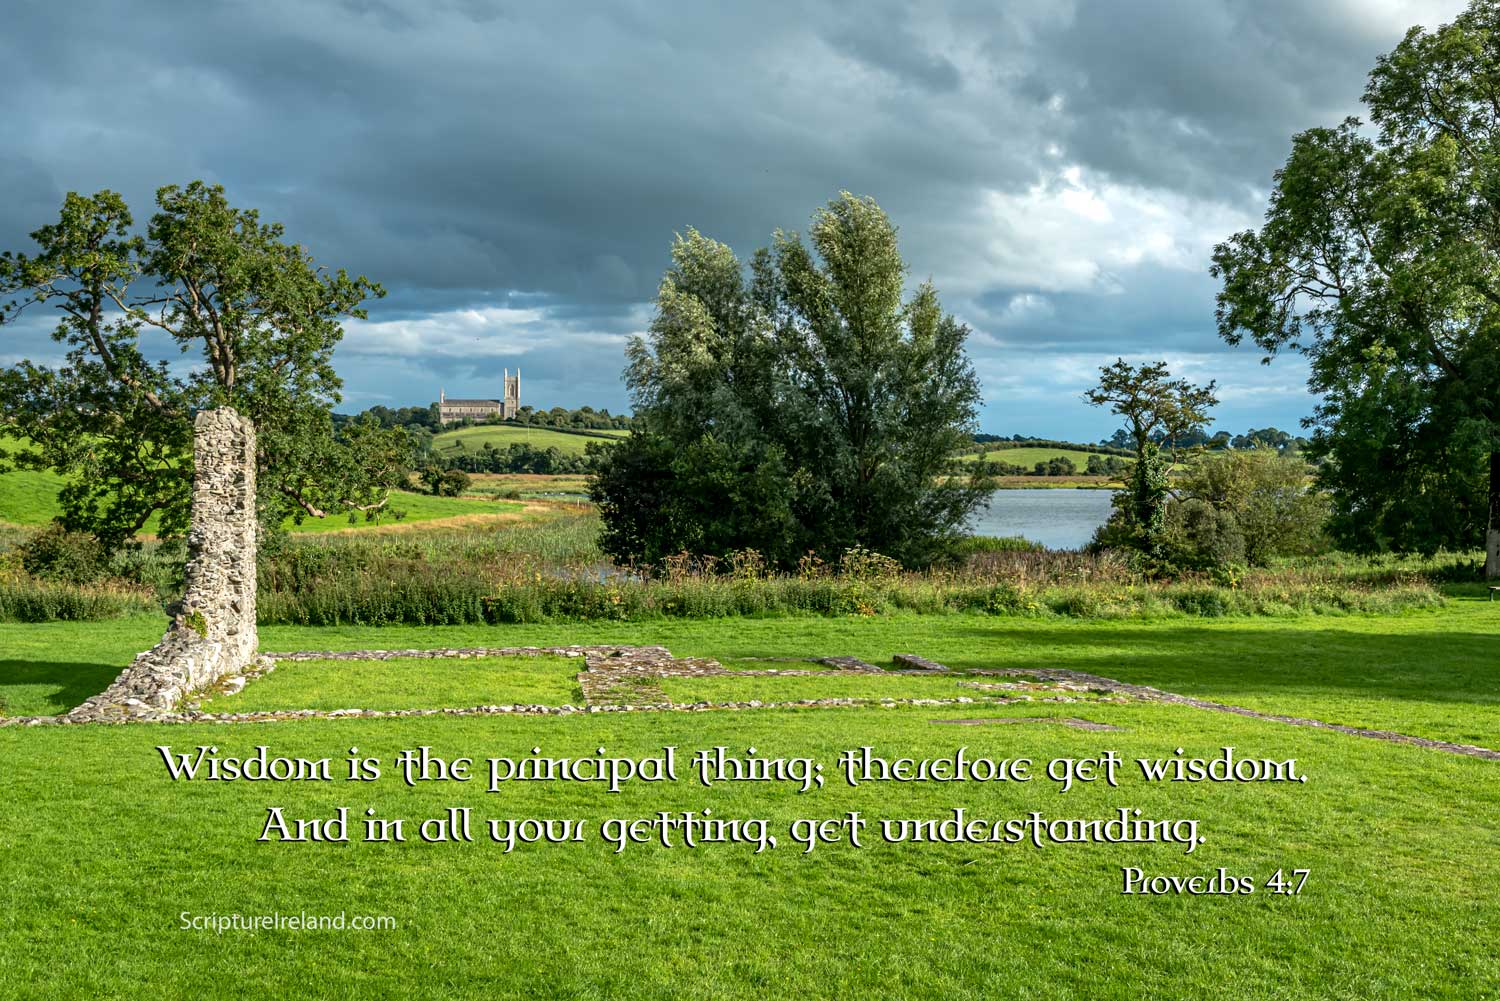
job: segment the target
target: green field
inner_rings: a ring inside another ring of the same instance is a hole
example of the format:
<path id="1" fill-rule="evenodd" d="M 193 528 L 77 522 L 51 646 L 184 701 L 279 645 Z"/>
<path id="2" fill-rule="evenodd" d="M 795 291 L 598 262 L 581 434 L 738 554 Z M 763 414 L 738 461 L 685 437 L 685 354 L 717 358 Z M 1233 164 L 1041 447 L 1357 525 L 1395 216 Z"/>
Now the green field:
<path id="1" fill-rule="evenodd" d="M 323 532 L 487 514 L 512 513 L 520 511 L 524 505 L 516 502 L 467 497 L 453 498 L 403 492 L 392 493 L 387 509 L 375 521 L 368 521 L 361 513 L 352 524 L 346 516 L 332 516 L 322 519 L 306 518 L 300 525 L 290 518 L 284 524 L 288 530 L 301 533 Z M 58 515 L 57 492 L 64 480 L 49 472 L 16 471 L 0 475 L 0 523 L 23 526 L 45 525 Z M 143 529 L 146 534 L 154 533 L 158 520 L 153 516 Z M 399 521 L 392 514 L 397 510 L 405 513 Z"/>
<path id="2" fill-rule="evenodd" d="M 51 472 L 16 471 L 0 474 L 0 522 L 19 525 L 34 525 L 47 523 L 58 513 L 57 494 L 65 480 Z"/>
<path id="3" fill-rule="evenodd" d="M 583 454 L 589 442 L 608 443 L 608 437 L 618 438 L 628 436 L 627 430 L 600 430 L 582 434 L 524 425 L 485 425 L 457 429 L 440 433 L 433 438 L 432 449 L 440 454 L 458 451 L 479 452 L 487 442 L 500 450 L 508 449 L 512 444 L 521 443 L 540 449 L 555 447 L 562 453 L 573 455 Z"/>
<path id="4" fill-rule="evenodd" d="M 300 526 L 288 519 L 284 526 L 290 531 L 312 533 L 360 529 L 377 526 L 388 526 L 480 515 L 513 514 L 520 512 L 525 507 L 521 502 L 467 497 L 444 497 L 401 491 L 392 492 L 387 506 L 375 521 L 367 520 L 361 513 L 351 522 L 347 516 L 332 516 L 322 519 L 307 518 Z M 399 520 L 395 518 L 396 511 L 405 515 Z"/>
<path id="5" fill-rule="evenodd" d="M 300 709 L 337 709 L 356 708 L 377 710 L 456 707 L 495 704 L 581 704 L 582 698 L 576 678 L 584 663 L 578 659 L 549 656 L 447 660 L 416 658 L 360 662 L 332 660 L 284 661 L 272 672 L 237 694 L 220 696 L 203 702 L 205 710 L 226 713 Z"/>
<path id="6" fill-rule="evenodd" d="M 1500 763 L 1175 705 L 1084 702 L 714 713 L 313 720 L 261 724 L 0 728 L 0 862 L 9 904 L 0 932 L 0 997 L 403 996 L 613 998 L 1494 998 L 1500 967 L 1492 942 L 1500 867 Z M 1067 667 L 1281 713 L 1500 747 L 1500 608 L 1468 592 L 1436 611 L 1397 616 L 1191 622 L 1053 622 L 953 616 L 412 629 L 262 628 L 266 650 L 662 642 L 676 652 L 734 659 L 852 654 L 878 664 L 913 651 L 961 670 L 996 666 Z M 624 755 L 717 746 L 826 761 L 831 781 L 805 794 L 784 783 L 628 783 L 615 795 L 582 783 L 417 783 L 169 782 L 156 745 L 332 758 L 336 776 L 350 747 L 388 762 L 401 749 L 425 745 L 445 757 Z M 618 855 L 598 837 L 603 820 L 711 809 L 718 818 L 764 818 L 780 838 L 801 818 L 943 818 L 961 806 L 973 817 L 1110 817 L 1123 806 L 1153 818 L 1192 818 L 1206 840 L 1188 855 L 1179 844 L 889 844 L 798 846 L 627 847 Z M 1228 746 L 1247 756 L 1297 760 L 1307 784 L 1147 783 L 1127 771 L 1120 786 L 914 783 L 846 786 L 833 768 L 839 750 L 867 745 L 888 756 L 1052 757 L 1213 755 Z M 60 711 L 101 687 L 164 623 L 141 618 L 96 624 L 0 625 L 0 695 L 11 712 Z M 367 663 L 286 664 L 222 704 L 344 703 L 387 696 L 428 705 L 489 701 L 500 685 L 525 686 L 528 666 L 435 661 L 405 675 Z M 416 823 L 461 806 L 474 810 L 475 844 L 256 843 L 270 804 L 297 818 L 330 818 L 338 807 Z M 674 695 L 807 697 L 818 685 L 952 695 L 957 677 L 668 678 Z M 397 928 L 345 933 L 180 931 L 182 914 L 389 914 Z M 1219 867 L 1256 881 L 1252 896 L 1121 895 L 1124 866 L 1164 875 L 1213 875 Z M 592 825 L 588 842 L 505 848 L 489 840 L 482 819 L 578 818 Z M 1272 895 L 1264 881 L 1298 867 L 1312 870 L 1300 895 Z M 1074 716 L 1123 728 L 1096 734 L 1045 722 Z M 1039 719 L 1027 726 L 952 726 L 934 720 Z"/>
<path id="7" fill-rule="evenodd" d="M 1038 462 L 1045 462 L 1053 458 L 1064 457 L 1074 462 L 1080 472 L 1086 468 L 1091 453 L 1079 450 L 1048 447 L 1021 447 L 985 452 L 969 452 L 958 456 L 962 461 L 971 462 L 983 458 L 988 461 L 1008 463 L 1030 469 Z M 1101 455 L 1102 460 L 1110 457 Z"/>

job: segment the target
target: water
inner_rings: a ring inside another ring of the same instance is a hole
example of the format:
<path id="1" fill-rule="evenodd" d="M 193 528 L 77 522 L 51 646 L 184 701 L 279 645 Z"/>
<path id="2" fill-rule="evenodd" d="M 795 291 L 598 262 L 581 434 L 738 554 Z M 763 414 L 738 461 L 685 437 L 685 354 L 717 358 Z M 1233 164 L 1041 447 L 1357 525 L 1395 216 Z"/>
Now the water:
<path id="1" fill-rule="evenodd" d="M 1110 490 L 1060 488 L 1056 489 L 1010 489 L 994 491 L 987 505 L 977 510 L 969 523 L 972 534 L 991 536 L 1020 536 L 1054 549 L 1077 549 L 1088 543 L 1096 529 L 1107 521 L 1112 509 L 1111 500 L 1114 492 Z"/>

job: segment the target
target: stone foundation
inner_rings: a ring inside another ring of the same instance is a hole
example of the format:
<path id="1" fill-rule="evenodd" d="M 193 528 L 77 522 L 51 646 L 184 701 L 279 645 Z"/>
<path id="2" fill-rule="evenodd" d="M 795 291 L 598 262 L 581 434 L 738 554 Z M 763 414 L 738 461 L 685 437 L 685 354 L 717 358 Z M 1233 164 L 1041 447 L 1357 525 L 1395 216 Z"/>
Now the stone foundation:
<path id="1" fill-rule="evenodd" d="M 185 594 L 161 643 L 142 654 L 105 690 L 68 713 L 75 718 L 104 719 L 154 714 L 175 708 L 189 694 L 244 671 L 255 661 L 258 642 L 256 623 L 256 439 L 252 423 L 228 407 L 198 413 L 194 427 L 194 474 Z"/>

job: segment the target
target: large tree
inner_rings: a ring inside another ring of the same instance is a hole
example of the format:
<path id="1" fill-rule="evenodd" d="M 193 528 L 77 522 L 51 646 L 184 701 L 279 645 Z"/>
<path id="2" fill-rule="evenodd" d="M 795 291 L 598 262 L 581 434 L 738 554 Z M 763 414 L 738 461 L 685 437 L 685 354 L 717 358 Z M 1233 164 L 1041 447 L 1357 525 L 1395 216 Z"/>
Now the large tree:
<path id="1" fill-rule="evenodd" d="M 1100 382 L 1084 393 L 1084 400 L 1094 406 L 1108 406 L 1112 412 L 1124 418 L 1135 455 L 1127 490 L 1115 497 L 1115 505 L 1129 537 L 1147 553 L 1157 550 L 1165 523 L 1170 465 L 1176 459 L 1178 441 L 1201 431 L 1207 422 L 1209 409 L 1217 404 L 1214 381 L 1200 387 L 1181 378 L 1172 378 L 1167 362 L 1144 363 L 1136 367 L 1122 358 L 1100 368 Z M 1159 441 L 1170 442 L 1172 462 L 1161 455 Z"/>
<path id="2" fill-rule="evenodd" d="M 729 248 L 690 230 L 675 242 L 649 334 L 631 344 L 626 376 L 638 417 L 632 438 L 603 454 L 592 490 L 605 520 L 604 547 L 616 557 L 655 561 L 680 550 L 715 555 L 739 548 L 755 548 L 785 567 L 810 551 L 831 558 L 859 545 L 919 566 L 941 555 L 958 536 L 989 484 L 973 471 L 959 475 L 952 457 L 971 441 L 981 392 L 963 348 L 968 329 L 943 311 L 930 283 L 904 298 L 906 270 L 898 252 L 895 228 L 873 200 L 844 193 L 815 214 L 808 244 L 795 234 L 777 233 L 773 248 L 758 251 L 747 269 Z"/>
<path id="3" fill-rule="evenodd" d="M 1430 551 L 1486 543 L 1486 576 L 1500 578 L 1500 1 L 1476 0 L 1454 22 L 1431 32 L 1414 27 L 1390 54 L 1379 59 L 1363 96 L 1375 130 L 1355 119 L 1296 135 L 1286 165 L 1278 173 L 1263 227 L 1237 234 L 1215 249 L 1213 272 L 1223 283 L 1218 298 L 1219 333 L 1232 344 L 1248 338 L 1270 356 L 1284 349 L 1303 351 L 1311 361 L 1311 388 L 1324 397 L 1313 418 L 1309 455 L 1325 459 L 1319 473 L 1335 504 L 1330 528 L 1341 543 L 1362 550 Z"/>
<path id="4" fill-rule="evenodd" d="M 178 533 L 186 526 L 192 469 L 191 418 L 197 409 L 230 405 L 253 420 L 258 430 L 260 505 L 265 522 L 277 525 L 288 512 L 310 517 L 379 506 L 407 460 L 403 434 L 360 421 L 335 431 L 330 414 L 341 384 L 330 363 L 345 317 L 364 317 L 363 300 L 384 293 L 373 281 L 319 268 L 302 247 L 284 242 L 281 225 L 261 223 L 255 211 L 231 207 L 222 188 L 198 182 L 159 189 L 156 212 L 141 235 L 120 195 L 110 191 L 66 197 L 58 221 L 33 232 L 36 252 L 0 254 L 0 321 L 11 321 L 30 308 L 54 307 L 60 319 L 52 337 L 67 347 L 65 363 L 54 368 L 24 361 L 0 373 L 0 426 L 10 437 L 0 465 L 56 470 L 68 479 L 60 495 L 64 524 L 115 544 L 130 538 L 156 513 L 163 533 Z M 199 363 L 173 366 L 162 357 L 172 345 Z M 146 347 L 153 336 L 160 343 L 153 362 Z"/>

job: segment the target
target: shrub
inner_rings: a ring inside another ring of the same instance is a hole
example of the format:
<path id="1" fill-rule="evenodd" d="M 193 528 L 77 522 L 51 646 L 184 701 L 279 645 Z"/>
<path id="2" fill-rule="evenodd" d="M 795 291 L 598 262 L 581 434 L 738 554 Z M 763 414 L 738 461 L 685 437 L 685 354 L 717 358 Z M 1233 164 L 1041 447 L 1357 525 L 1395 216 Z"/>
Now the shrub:
<path id="1" fill-rule="evenodd" d="M 471 484 L 471 478 L 467 473 L 456 469 L 449 469 L 442 472 L 439 482 L 437 492 L 444 496 L 457 497 L 464 493 Z"/>
<path id="2" fill-rule="evenodd" d="M 976 554 L 1003 552 L 1040 552 L 1046 550 L 1043 545 L 1018 536 L 999 537 L 993 536 L 967 536 L 955 546 L 955 558 L 962 561 Z"/>
<path id="3" fill-rule="evenodd" d="M 31 576 L 45 580 L 64 581 L 82 584 L 94 583 L 110 575 L 110 552 L 92 534 L 68 531 L 59 524 L 55 523 L 18 546 L 20 565 Z"/>
<path id="4" fill-rule="evenodd" d="M 1278 556 L 1304 555 L 1327 549 L 1323 528 L 1329 514 L 1328 496 L 1309 487 L 1306 464 L 1299 458 L 1264 449 L 1220 453 L 1203 457 L 1182 478 L 1179 486 L 1184 496 L 1204 503 L 1231 517 L 1243 541 L 1244 561 L 1262 567 Z"/>
<path id="5" fill-rule="evenodd" d="M 1163 559 L 1180 567 L 1192 569 L 1209 569 L 1244 563 L 1246 559 L 1245 540 L 1234 516 L 1199 499 L 1190 499 L 1170 506 L 1162 539 Z"/>

